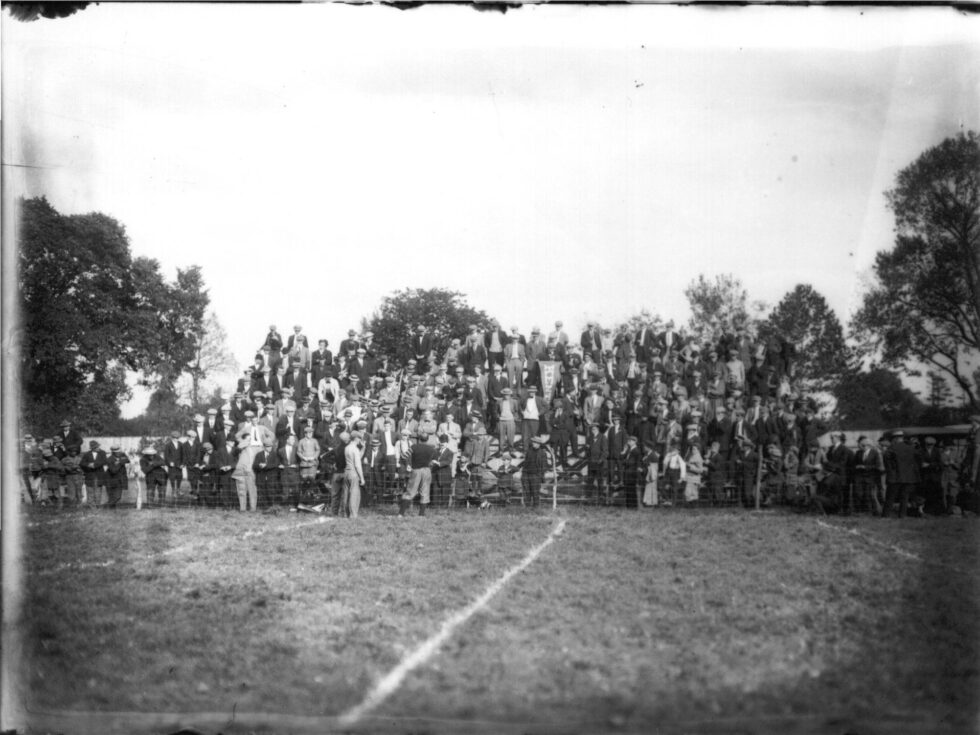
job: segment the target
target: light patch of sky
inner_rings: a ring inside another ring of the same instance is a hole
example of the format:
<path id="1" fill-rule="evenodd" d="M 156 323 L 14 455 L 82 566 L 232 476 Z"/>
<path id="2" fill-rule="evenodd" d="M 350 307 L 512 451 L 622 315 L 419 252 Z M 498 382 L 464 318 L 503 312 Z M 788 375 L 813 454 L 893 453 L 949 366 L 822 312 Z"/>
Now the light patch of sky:
<path id="1" fill-rule="evenodd" d="M 978 124 L 977 20 L 943 9 L 749 8 L 723 11 L 687 8 L 533 6 L 503 16 L 434 5 L 404 14 L 388 8 L 329 5 L 108 5 L 92 7 L 64 21 L 17 24 L 4 17 L 4 85 L 16 105 L 5 108 L 4 160 L 53 167 L 42 171 L 17 170 L 7 179 L 18 194 L 45 195 L 62 212 L 101 210 L 125 223 L 135 254 L 156 257 L 166 270 L 199 263 L 238 362 L 248 364 L 270 321 L 287 332 L 295 322 L 335 343 L 396 288 L 446 286 L 465 292 L 471 304 L 524 331 L 562 319 L 573 332 L 591 317 L 610 324 L 646 307 L 682 322 L 690 315 L 682 289 L 699 274 L 735 273 L 755 298 L 774 304 L 798 282 L 811 282 L 845 321 L 857 306 L 874 253 L 891 245 L 893 223 L 882 196 L 899 169 L 942 138 Z M 132 415 L 146 404 L 142 394 L 125 408 Z"/>

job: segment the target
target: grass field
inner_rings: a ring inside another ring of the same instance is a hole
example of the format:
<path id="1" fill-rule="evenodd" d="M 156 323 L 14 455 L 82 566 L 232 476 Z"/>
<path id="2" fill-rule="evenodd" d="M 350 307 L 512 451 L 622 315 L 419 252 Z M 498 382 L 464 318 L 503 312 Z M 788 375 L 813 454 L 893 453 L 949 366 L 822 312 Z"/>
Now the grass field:
<path id="1" fill-rule="evenodd" d="M 179 725 L 220 732 L 749 732 L 977 732 L 980 695 L 980 586 L 977 581 L 980 525 L 975 518 L 885 520 L 724 511 L 561 508 L 557 511 L 455 509 L 398 519 L 389 508 L 367 513 L 354 522 L 297 514 L 269 515 L 197 510 L 31 511 L 26 514 L 23 698 L 29 732 L 173 732 Z M 552 533 L 562 519 L 563 532 L 373 709 L 352 723 L 336 719 L 362 701 L 384 675 Z"/>

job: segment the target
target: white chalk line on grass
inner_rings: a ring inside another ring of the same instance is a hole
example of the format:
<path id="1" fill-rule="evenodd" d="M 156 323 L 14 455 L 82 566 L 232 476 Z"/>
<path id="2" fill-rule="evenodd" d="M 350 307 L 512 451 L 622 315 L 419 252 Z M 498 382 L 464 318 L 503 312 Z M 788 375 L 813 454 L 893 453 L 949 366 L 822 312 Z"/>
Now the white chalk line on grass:
<path id="1" fill-rule="evenodd" d="M 937 561 L 931 560 L 892 544 L 878 540 L 860 532 L 857 528 L 840 526 L 818 520 L 816 522 L 819 526 L 860 538 L 867 543 L 893 552 L 902 557 L 930 565 L 945 568 L 960 573 L 967 574 L 967 571 L 956 566 Z"/>
<path id="2" fill-rule="evenodd" d="M 198 548 L 205 547 L 209 549 L 215 549 L 219 542 L 227 543 L 233 540 L 245 540 L 273 533 L 293 530 L 323 523 L 329 521 L 329 517 L 320 517 L 314 520 L 299 523 L 248 531 L 242 534 L 217 540 L 213 539 L 206 541 L 186 544 L 145 555 L 135 555 L 131 559 L 146 560 L 183 553 Z M 67 570 L 80 570 L 94 568 L 103 568 L 132 560 L 127 559 L 118 561 L 114 560 L 108 560 L 101 562 L 66 562 L 53 567 L 39 570 L 35 573 L 44 574 L 49 574 Z"/>
<path id="3" fill-rule="evenodd" d="M 519 563 L 512 567 L 486 589 L 483 594 L 469 605 L 445 620 L 437 633 L 426 640 L 409 654 L 393 669 L 378 682 L 361 702 L 338 717 L 338 723 L 343 727 L 350 727 L 371 711 L 381 705 L 389 696 L 395 692 L 411 671 L 427 662 L 450 637 L 457 628 L 486 606 L 493 597 L 516 575 L 533 563 L 538 557 L 564 530 L 567 521 L 561 519 L 542 543 L 532 549 L 528 553 Z"/>

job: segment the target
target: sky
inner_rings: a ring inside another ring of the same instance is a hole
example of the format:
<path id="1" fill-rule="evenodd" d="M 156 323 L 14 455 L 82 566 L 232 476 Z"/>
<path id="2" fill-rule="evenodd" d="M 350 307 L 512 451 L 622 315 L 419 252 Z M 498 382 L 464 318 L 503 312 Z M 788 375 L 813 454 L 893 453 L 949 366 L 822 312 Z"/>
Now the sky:
<path id="1" fill-rule="evenodd" d="M 943 8 L 688 8 L 661 6 L 528 6 L 502 14 L 431 5 L 405 12 L 381 5 L 97 4 L 67 19 L 18 23 L 3 14 L 3 162 L 8 195 L 45 196 L 61 213 L 105 212 L 125 224 L 134 254 L 157 258 L 170 279 L 179 267 L 201 265 L 214 309 L 242 368 L 249 363 L 271 322 L 287 334 L 295 323 L 335 346 L 395 289 L 445 287 L 463 292 L 471 305 L 526 333 L 560 319 L 576 334 L 589 318 L 611 325 L 645 308 L 682 324 L 690 315 L 683 289 L 700 275 L 735 274 L 753 298 L 774 305 L 799 282 L 813 285 L 845 324 L 860 304 L 876 253 L 893 245 L 893 220 L 883 198 L 898 171 L 945 137 L 980 126 L 980 18 Z M 122 415 L 136 415 L 145 407 L 146 395 L 138 392 Z"/>

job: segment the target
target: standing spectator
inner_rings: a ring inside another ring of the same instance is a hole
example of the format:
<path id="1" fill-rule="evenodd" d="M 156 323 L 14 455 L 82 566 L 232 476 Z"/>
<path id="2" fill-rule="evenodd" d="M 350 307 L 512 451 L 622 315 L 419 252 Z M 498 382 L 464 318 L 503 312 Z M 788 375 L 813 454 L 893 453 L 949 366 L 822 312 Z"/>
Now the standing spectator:
<path id="1" fill-rule="evenodd" d="M 433 461 L 433 482 L 432 503 L 438 507 L 446 507 L 453 492 L 453 464 L 455 460 L 455 456 L 450 444 L 450 438 L 448 434 L 442 433 L 439 437 L 439 446 Z"/>
<path id="2" fill-rule="evenodd" d="M 540 493 L 544 475 L 548 467 L 547 451 L 544 447 L 546 439 L 541 436 L 533 436 L 531 440 L 523 462 L 521 482 L 524 500 L 534 508 L 539 506 Z"/>
<path id="3" fill-rule="evenodd" d="M 268 347 L 270 351 L 276 352 L 278 353 L 282 348 L 283 344 L 283 340 L 281 335 L 277 329 L 276 325 L 273 324 L 269 326 L 269 331 L 267 334 L 263 343 L 263 348 Z"/>
<path id="4" fill-rule="evenodd" d="M 606 476 L 610 490 L 622 484 L 622 455 L 627 443 L 627 434 L 622 424 L 622 415 L 616 411 L 611 414 L 611 424 L 606 431 L 607 457 Z"/>
<path id="5" fill-rule="evenodd" d="M 110 453 L 107 458 L 106 465 L 107 506 L 111 509 L 115 509 L 121 499 L 123 491 L 128 486 L 128 477 L 127 466 L 130 460 L 118 444 L 110 445 Z"/>
<path id="6" fill-rule="evenodd" d="M 685 468 L 685 480 L 684 499 L 686 503 L 698 502 L 700 495 L 700 490 L 704 468 L 704 463 L 698 439 L 699 427 L 695 422 L 686 426 L 687 440 L 687 450 L 684 458 Z"/>
<path id="7" fill-rule="evenodd" d="M 185 469 L 188 481 L 190 495 L 196 498 L 199 492 L 200 484 L 200 460 L 203 453 L 203 444 L 199 438 L 198 432 L 194 429 L 186 431 L 186 438 L 182 445 L 181 463 Z"/>
<path id="8" fill-rule="evenodd" d="M 728 452 L 722 452 L 720 442 L 716 440 L 711 442 L 703 463 L 707 472 L 708 488 L 709 496 L 712 502 L 720 502 L 726 500 L 725 486 L 728 474 Z"/>
<path id="9" fill-rule="evenodd" d="M 21 472 L 26 491 L 32 503 L 36 502 L 40 499 L 41 485 L 41 480 L 44 464 L 44 460 L 41 449 L 32 435 L 28 434 L 24 439 L 21 460 Z"/>
<path id="10" fill-rule="evenodd" d="M 419 324 L 416 328 L 416 333 L 412 336 L 411 343 L 411 347 L 416 363 L 416 373 L 422 376 L 428 372 L 430 361 L 434 355 L 434 344 L 424 325 Z"/>
<path id="11" fill-rule="evenodd" d="M 853 456 L 854 484 L 854 496 L 859 510 L 863 509 L 870 510 L 875 515 L 881 515 L 881 503 L 878 496 L 878 491 L 885 468 L 883 458 L 878 449 L 872 446 L 867 436 L 862 435 L 858 439 L 859 449 Z"/>
<path id="12" fill-rule="evenodd" d="M 683 488 L 686 478 L 686 464 L 680 454 L 680 446 L 678 441 L 670 441 L 667 446 L 667 450 L 663 462 L 663 471 L 664 483 L 663 492 L 664 496 L 663 505 L 672 505 L 679 500 L 678 491 Z"/>
<path id="13" fill-rule="evenodd" d="M 146 485 L 146 503 L 157 502 L 162 505 L 166 502 L 167 469 L 165 461 L 153 446 L 147 446 L 141 451 L 140 469 L 144 476 Z"/>
<path id="14" fill-rule="evenodd" d="M 300 462 L 297 449 L 296 435 L 291 434 L 279 445 L 278 455 L 279 483 L 282 495 L 283 504 L 288 505 L 293 509 L 297 509 L 299 502 Z"/>
<path id="15" fill-rule="evenodd" d="M 520 415 L 518 403 L 513 394 L 511 387 L 504 387 L 501 391 L 501 396 L 497 401 L 497 408 L 496 412 L 497 417 L 498 437 L 499 442 L 498 449 L 501 453 L 505 451 L 512 451 L 515 447 L 516 423 Z"/>
<path id="16" fill-rule="evenodd" d="M 622 453 L 621 463 L 623 475 L 624 498 L 627 508 L 639 508 L 643 487 L 645 483 L 646 468 L 636 435 L 629 435 Z"/>
<path id="17" fill-rule="evenodd" d="M 67 447 L 67 454 L 61 461 L 65 480 L 67 497 L 72 504 L 77 505 L 81 504 L 83 497 L 83 470 L 81 466 L 81 458 L 79 452 L 79 447 L 72 443 Z"/>
<path id="18" fill-rule="evenodd" d="M 657 453 L 654 441 L 651 438 L 645 446 L 645 452 L 643 457 L 643 461 L 645 468 L 645 478 L 643 498 L 643 505 L 647 507 L 654 507 L 659 505 L 658 480 L 660 473 L 660 455 Z"/>
<path id="19" fill-rule="evenodd" d="M 600 432 L 600 427 L 598 423 L 590 423 L 588 429 L 589 433 L 586 438 L 587 475 L 586 482 L 586 501 L 591 502 L 602 502 L 606 501 L 606 495 L 604 479 L 606 474 L 606 465 L 608 457 L 608 444 L 605 435 Z"/>
<path id="20" fill-rule="evenodd" d="M 511 334 L 510 338 L 505 351 L 505 365 L 507 373 L 508 384 L 512 389 L 519 390 L 523 388 L 524 381 L 523 374 L 526 356 L 525 347 L 520 342 L 520 335 L 516 332 Z"/>
<path id="21" fill-rule="evenodd" d="M 66 419 L 61 422 L 58 437 L 64 446 L 66 454 L 69 448 L 74 447 L 80 454 L 83 443 L 81 434 L 77 430 L 73 429 L 71 421 Z"/>
<path id="22" fill-rule="evenodd" d="M 365 507 L 381 503 L 385 482 L 386 458 L 381 446 L 381 440 L 377 434 L 370 437 L 362 457 L 363 475 L 365 480 L 362 500 Z"/>
<path id="23" fill-rule="evenodd" d="M 537 394 L 537 387 L 532 384 L 527 389 L 522 397 L 519 408 L 519 413 L 521 421 L 521 435 L 525 454 L 530 447 L 530 441 L 532 437 L 543 432 L 547 432 L 547 420 L 546 416 L 547 408 L 545 401 Z"/>
<path id="24" fill-rule="evenodd" d="M 313 425 L 306 425 L 303 430 L 304 435 L 297 445 L 297 450 L 300 466 L 301 497 L 306 497 L 315 494 L 315 484 L 319 463 L 320 445 L 313 436 L 314 429 Z"/>
<path id="25" fill-rule="evenodd" d="M 175 503 L 180 491 L 183 475 L 183 449 L 180 443 L 180 433 L 176 431 L 171 431 L 169 440 L 164 444 L 163 459 L 165 465 L 170 494 Z M 167 495 L 167 487 L 163 492 Z"/>
<path id="26" fill-rule="evenodd" d="M 577 454 L 577 430 L 575 424 L 575 404 L 566 396 L 556 396 L 552 403 L 550 443 L 557 462 L 563 467 L 568 467 L 569 445 L 574 458 Z"/>
<path id="27" fill-rule="evenodd" d="M 945 497 L 941 486 L 942 470 L 942 451 L 937 445 L 936 439 L 931 436 L 926 436 L 923 441 L 924 447 L 921 454 L 922 458 L 921 470 L 922 482 L 922 494 L 925 499 L 925 508 L 929 513 L 938 514 L 945 510 Z"/>
<path id="28" fill-rule="evenodd" d="M 430 501 L 431 473 L 431 467 L 436 455 L 436 448 L 426 441 L 427 437 L 421 435 L 418 442 L 410 449 L 409 462 L 411 469 L 408 485 L 399 503 L 399 515 L 403 517 L 416 496 L 420 498 L 420 505 L 419 516 L 424 515 L 426 508 Z"/>
<path id="29" fill-rule="evenodd" d="M 264 441 L 262 449 L 256 454 L 253 461 L 252 470 L 255 476 L 258 504 L 263 507 L 270 505 L 275 502 L 277 496 L 278 463 L 278 458 L 274 448 L 274 441 L 267 437 Z"/>
<path id="30" fill-rule="evenodd" d="M 92 439 L 89 443 L 89 450 L 81 457 L 81 467 L 84 475 L 84 479 L 88 501 L 98 507 L 101 503 L 101 497 L 100 488 L 106 487 L 106 473 L 108 461 L 106 453 L 99 448 L 99 442 Z"/>
<path id="31" fill-rule="evenodd" d="M 822 483 L 823 487 L 822 494 L 830 498 L 840 498 L 841 509 L 844 514 L 850 514 L 852 511 L 850 494 L 848 490 L 848 480 L 847 471 L 852 462 L 852 452 L 844 445 L 845 437 L 844 432 L 832 432 L 831 437 L 831 446 L 826 452 L 823 463 L 824 478 Z"/>
<path id="32" fill-rule="evenodd" d="M 303 369 L 307 372 L 311 369 L 312 358 L 307 337 L 302 332 L 302 327 L 299 325 L 295 325 L 293 334 L 289 337 L 284 351 L 287 355 L 291 364 L 298 361 Z"/>
<path id="33" fill-rule="evenodd" d="M 910 496 L 921 480 L 920 468 L 921 464 L 921 457 L 913 446 L 904 441 L 904 431 L 898 430 L 891 433 L 891 445 L 885 457 L 885 465 L 891 462 L 894 468 L 895 481 L 888 486 L 882 517 L 888 517 L 895 502 L 899 503 L 899 518 L 906 516 Z"/>
<path id="34" fill-rule="evenodd" d="M 362 432 L 355 431 L 350 434 L 350 438 L 344 450 L 345 463 L 344 480 L 345 486 L 344 495 L 346 499 L 348 516 L 357 519 L 361 502 L 361 488 L 365 483 L 362 462 Z"/>

